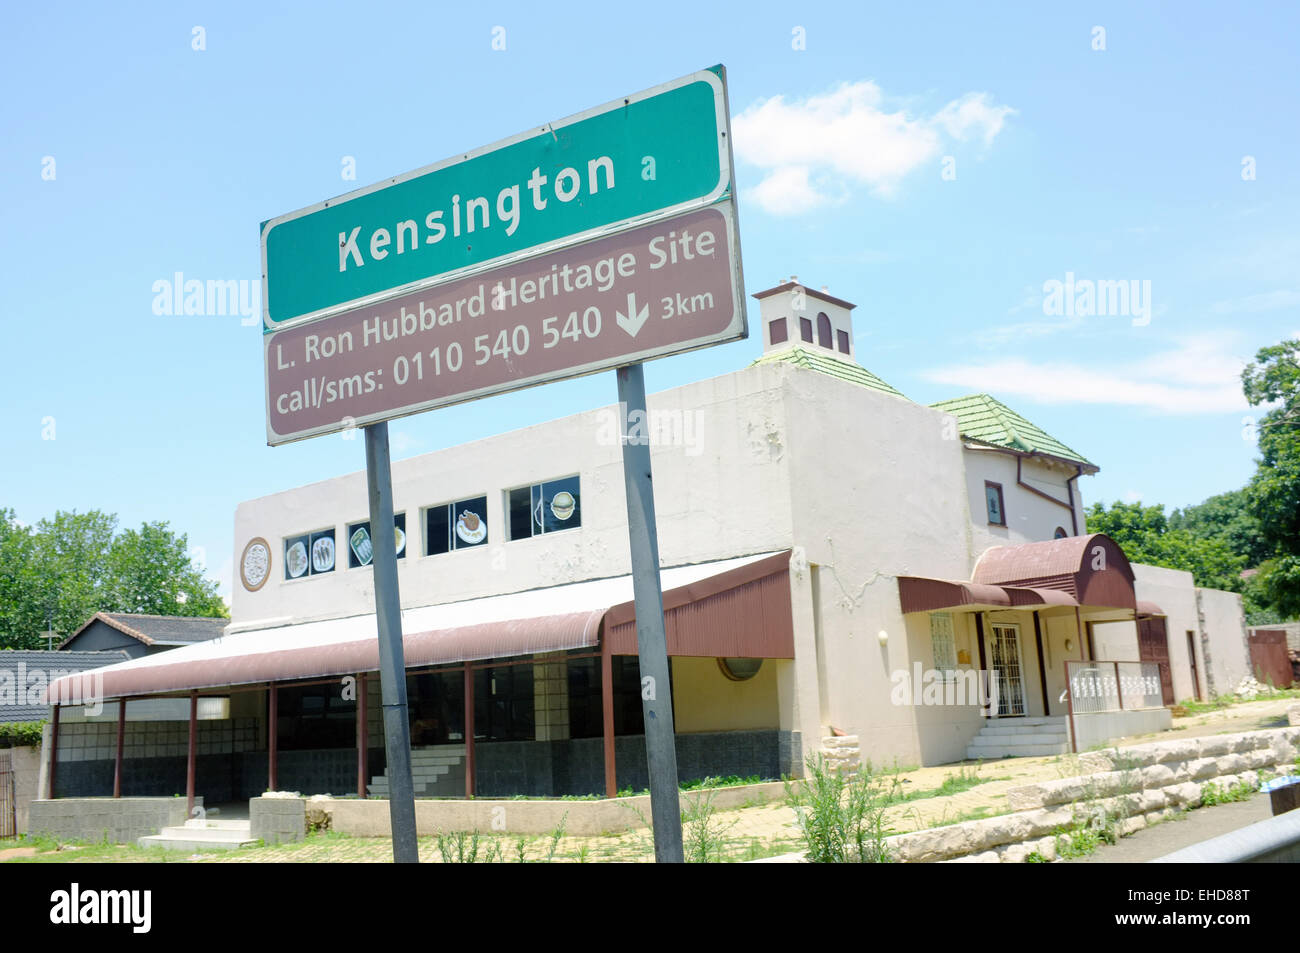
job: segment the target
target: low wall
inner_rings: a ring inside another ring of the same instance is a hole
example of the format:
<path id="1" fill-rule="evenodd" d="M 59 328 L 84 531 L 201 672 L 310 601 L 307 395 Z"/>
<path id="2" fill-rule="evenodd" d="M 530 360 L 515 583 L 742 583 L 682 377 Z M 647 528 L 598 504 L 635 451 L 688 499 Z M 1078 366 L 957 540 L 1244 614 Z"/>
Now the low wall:
<path id="1" fill-rule="evenodd" d="M 39 746 L 33 747 L 16 747 L 8 750 L 12 767 L 15 801 L 16 830 L 20 835 L 28 831 L 30 805 L 40 792 L 39 787 L 41 772 L 41 750 Z"/>
<path id="2" fill-rule="evenodd" d="M 1172 725 L 1172 712 L 1167 708 L 1148 709 L 1093 713 L 1074 713 L 1074 730 L 1077 736 L 1076 749 L 1081 752 L 1100 744 L 1127 737 L 1169 730 Z"/>
<path id="3" fill-rule="evenodd" d="M 648 826 L 651 809 L 649 796 L 593 800 L 415 800 L 417 834 L 427 837 L 441 832 L 468 831 L 533 835 L 550 833 L 563 821 L 567 834 L 585 836 L 620 832 Z M 310 810 L 323 812 L 329 819 L 329 829 L 357 836 L 391 836 L 388 800 L 322 799 L 312 799 Z M 690 807 L 696 798 L 706 798 L 712 793 L 711 806 L 721 810 L 778 800 L 784 796 L 783 781 L 683 793 L 680 800 L 683 809 Z"/>
<path id="4" fill-rule="evenodd" d="M 301 797 L 263 796 L 249 799 L 249 812 L 251 836 L 262 840 L 268 845 L 301 841 L 306 837 L 306 800 Z"/>
<path id="5" fill-rule="evenodd" d="M 29 815 L 30 834 L 48 836 L 64 841 L 100 842 L 106 838 L 112 842 L 134 844 L 142 837 L 158 834 L 165 827 L 182 825 L 186 820 L 187 799 L 170 797 L 125 797 L 120 799 L 104 798 L 37 799 L 30 802 Z M 202 806 L 202 798 L 196 798 L 196 806 Z"/>
<path id="6" fill-rule="evenodd" d="M 1049 861 L 1056 856 L 1055 832 L 1103 811 L 1111 818 L 1122 818 L 1118 830 L 1126 834 L 1201 803 L 1203 788 L 1210 782 L 1223 789 L 1240 782 L 1258 785 L 1262 770 L 1284 773 L 1293 767 L 1300 745 L 1300 728 L 1286 728 L 1152 743 L 1083 754 L 1077 757 L 1083 775 L 1013 788 L 1007 794 L 1011 814 L 893 836 L 887 842 L 898 860 L 905 862 L 959 861 L 966 862 L 1022 862 L 1034 851 Z"/>

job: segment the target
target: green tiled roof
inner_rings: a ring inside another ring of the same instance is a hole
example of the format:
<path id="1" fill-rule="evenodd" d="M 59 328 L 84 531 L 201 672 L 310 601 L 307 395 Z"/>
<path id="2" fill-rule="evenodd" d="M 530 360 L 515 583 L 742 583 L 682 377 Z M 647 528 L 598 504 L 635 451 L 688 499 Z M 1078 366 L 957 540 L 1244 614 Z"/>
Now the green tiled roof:
<path id="1" fill-rule="evenodd" d="M 907 399 L 902 393 L 858 364 L 833 357 L 829 357 L 797 346 L 766 353 L 755 360 L 753 364 L 789 363 L 807 369 L 819 372 L 903 399 Z"/>
<path id="2" fill-rule="evenodd" d="M 962 436 L 977 442 L 1025 453 L 1039 453 L 1079 463 L 1095 471 L 1097 467 L 1084 457 L 1002 403 L 987 394 L 977 394 L 936 402 L 929 406 L 955 416 Z"/>

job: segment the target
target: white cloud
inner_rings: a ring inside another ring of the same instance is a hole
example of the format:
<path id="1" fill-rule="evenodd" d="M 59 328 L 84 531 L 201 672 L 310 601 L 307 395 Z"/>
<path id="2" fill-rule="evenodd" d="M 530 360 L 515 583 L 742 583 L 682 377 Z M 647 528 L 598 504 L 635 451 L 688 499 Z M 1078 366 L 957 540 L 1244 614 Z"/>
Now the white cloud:
<path id="1" fill-rule="evenodd" d="M 754 104 L 732 119 L 734 143 L 739 158 L 766 171 L 765 177 L 752 191 L 753 199 L 770 214 L 793 215 L 845 200 L 856 187 L 865 187 L 880 196 L 890 196 L 904 177 L 920 165 L 934 160 L 948 140 L 963 142 L 974 139 L 987 148 L 1016 110 L 994 104 L 987 93 L 968 93 L 929 116 L 910 116 L 903 110 L 888 112 L 880 87 L 869 81 L 843 84 L 827 93 L 790 101 L 779 95 Z"/>
<path id="2" fill-rule="evenodd" d="M 1133 489 L 1129 489 L 1124 492 L 1123 497 L 1124 502 L 1130 503 L 1139 503 L 1142 499 L 1143 495 L 1140 491 Z"/>
<path id="3" fill-rule="evenodd" d="M 1284 308 L 1300 306 L 1300 291 L 1283 289 L 1271 292 L 1255 294 L 1233 299 L 1216 302 L 1211 308 L 1212 312 L 1218 314 L 1228 314 L 1241 312 L 1254 313 Z"/>
<path id="4" fill-rule="evenodd" d="M 967 389 L 991 392 L 996 396 L 1023 397 L 1044 404 L 1070 403 L 1129 406 L 1170 415 L 1237 412 L 1248 407 L 1241 390 L 1240 374 L 1245 362 L 1228 354 L 1223 335 L 1204 335 L 1186 339 L 1174 349 L 1137 361 L 1122 363 L 1107 360 L 1094 365 L 1068 362 L 1033 362 L 1016 358 L 980 364 L 954 365 L 925 372 L 926 379 Z"/>

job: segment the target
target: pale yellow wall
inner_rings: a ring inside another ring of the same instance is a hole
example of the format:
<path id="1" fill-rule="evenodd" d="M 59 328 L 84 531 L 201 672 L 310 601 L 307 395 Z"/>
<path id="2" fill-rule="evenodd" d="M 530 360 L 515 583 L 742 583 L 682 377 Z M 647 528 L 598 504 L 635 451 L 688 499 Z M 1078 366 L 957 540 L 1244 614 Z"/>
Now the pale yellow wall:
<path id="1" fill-rule="evenodd" d="M 677 732 L 692 732 L 753 729 L 775 729 L 779 726 L 777 683 L 777 663 L 766 659 L 757 675 L 743 682 L 734 681 L 723 676 L 715 658 L 673 657 L 672 662 L 674 705 L 674 724 Z"/>

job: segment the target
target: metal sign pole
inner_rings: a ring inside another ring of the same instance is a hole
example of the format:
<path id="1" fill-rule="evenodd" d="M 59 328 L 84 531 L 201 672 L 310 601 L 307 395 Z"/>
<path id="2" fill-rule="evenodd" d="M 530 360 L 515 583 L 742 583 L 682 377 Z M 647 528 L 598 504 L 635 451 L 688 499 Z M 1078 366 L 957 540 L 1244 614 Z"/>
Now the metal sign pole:
<path id="1" fill-rule="evenodd" d="M 657 540 L 643 366 L 639 363 L 617 369 L 625 482 L 635 606 L 638 651 L 656 862 L 684 862 L 673 716 Z"/>
<path id="2" fill-rule="evenodd" d="M 395 546 L 392 533 L 394 522 L 389 444 L 387 422 L 382 422 L 364 427 L 367 467 L 373 574 L 379 647 L 382 702 L 394 863 L 418 863 L 408 710 Z"/>

